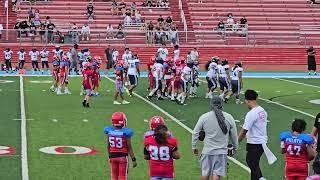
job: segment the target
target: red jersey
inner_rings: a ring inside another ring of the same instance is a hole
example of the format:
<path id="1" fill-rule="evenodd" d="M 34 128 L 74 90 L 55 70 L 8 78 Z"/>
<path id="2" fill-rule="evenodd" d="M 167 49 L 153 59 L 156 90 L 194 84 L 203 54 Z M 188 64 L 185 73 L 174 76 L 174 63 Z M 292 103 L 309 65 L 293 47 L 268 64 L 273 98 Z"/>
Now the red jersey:
<path id="1" fill-rule="evenodd" d="M 93 77 L 92 75 L 93 81 L 99 81 L 100 80 L 100 76 L 99 69 L 97 66 L 95 69 L 94 67 L 93 73 Z"/>
<path id="2" fill-rule="evenodd" d="M 152 71 L 154 63 L 154 62 L 149 61 L 147 64 L 148 74 L 148 75 L 152 75 Z"/>
<path id="3" fill-rule="evenodd" d="M 133 131 L 129 128 L 122 128 L 118 129 L 112 126 L 109 126 L 104 128 L 104 133 L 108 135 L 108 139 L 109 155 L 112 156 L 113 154 L 116 155 L 115 153 L 122 153 L 123 155 L 127 155 L 128 151 L 127 140 L 133 136 Z"/>
<path id="4" fill-rule="evenodd" d="M 92 84 L 90 82 L 90 78 L 91 80 L 93 76 L 93 72 L 90 68 L 89 70 L 86 69 L 82 71 L 83 77 L 83 83 L 84 89 L 92 89 Z"/>
<path id="5" fill-rule="evenodd" d="M 176 66 L 174 67 L 175 71 L 175 79 L 176 81 L 180 81 L 182 73 L 183 68 L 180 64 L 180 66 Z"/>
<path id="6" fill-rule="evenodd" d="M 149 136 L 144 140 L 145 152 L 146 155 L 150 155 L 150 159 L 149 163 L 150 167 L 150 177 L 174 178 L 174 163 L 173 159 L 170 155 L 174 152 L 177 151 L 177 141 L 176 139 L 172 137 L 168 137 L 167 142 L 166 144 L 158 144 L 155 139 L 154 136 Z"/>

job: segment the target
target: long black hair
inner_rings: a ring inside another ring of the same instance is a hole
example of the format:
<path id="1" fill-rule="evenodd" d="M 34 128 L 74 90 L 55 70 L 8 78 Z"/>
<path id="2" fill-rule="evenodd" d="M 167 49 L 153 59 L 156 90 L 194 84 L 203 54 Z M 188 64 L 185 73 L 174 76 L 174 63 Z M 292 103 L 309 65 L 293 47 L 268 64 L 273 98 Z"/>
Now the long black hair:
<path id="1" fill-rule="evenodd" d="M 155 139 L 158 144 L 166 144 L 167 142 L 168 133 L 167 135 L 168 128 L 165 125 L 158 125 L 155 129 L 154 131 L 154 135 Z"/>
<path id="2" fill-rule="evenodd" d="M 228 132 L 228 127 L 227 127 L 225 118 L 222 111 L 223 108 L 222 103 L 223 103 L 221 98 L 219 96 L 215 96 L 211 99 L 210 103 L 212 111 L 214 111 L 215 114 L 220 128 L 224 134 L 227 134 Z"/>

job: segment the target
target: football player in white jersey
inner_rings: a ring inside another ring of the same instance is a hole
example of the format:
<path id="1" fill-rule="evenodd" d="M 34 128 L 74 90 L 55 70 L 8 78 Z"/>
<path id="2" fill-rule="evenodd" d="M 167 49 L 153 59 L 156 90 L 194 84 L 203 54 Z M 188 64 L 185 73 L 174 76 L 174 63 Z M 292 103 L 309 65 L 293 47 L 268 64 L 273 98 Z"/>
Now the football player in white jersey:
<path id="1" fill-rule="evenodd" d="M 124 65 L 124 78 L 125 86 L 128 86 L 129 84 L 127 76 L 128 66 L 128 60 L 131 59 L 132 59 L 132 53 L 129 48 L 125 48 L 125 51 L 123 55 L 122 54 L 122 58 Z"/>
<path id="2" fill-rule="evenodd" d="M 153 70 L 152 68 L 154 80 L 154 90 L 153 88 L 147 97 L 148 100 L 152 100 L 150 99 L 154 96 L 153 95 L 157 94 L 158 100 L 163 100 L 162 93 L 162 83 L 164 76 L 164 69 L 163 64 L 164 62 L 162 58 L 158 57 L 156 58 L 156 62 L 153 66 Z"/>
<path id="3" fill-rule="evenodd" d="M 188 85 L 191 80 L 193 64 L 189 62 L 183 69 L 182 72 L 181 79 L 182 93 L 178 95 L 177 99 L 176 97 L 177 103 L 178 103 L 182 105 L 186 105 L 185 102 L 186 97 L 187 99 L 188 89 Z"/>
<path id="4" fill-rule="evenodd" d="M 136 88 L 138 84 L 138 77 L 140 76 L 140 72 L 139 67 L 140 61 L 137 54 L 134 54 L 132 59 L 129 59 L 128 62 L 128 76 L 130 84 L 129 89 L 128 87 L 129 96 L 132 97 L 132 93 L 135 87 Z"/>
<path id="5" fill-rule="evenodd" d="M 223 60 L 217 67 L 218 71 L 218 75 L 219 79 L 218 79 L 220 87 L 220 96 L 226 103 L 228 99 L 225 99 L 225 98 L 229 93 L 231 90 L 231 81 L 229 67 L 228 62 L 227 60 Z"/>
<path id="6" fill-rule="evenodd" d="M 176 45 L 174 47 L 174 59 L 173 57 L 174 63 L 178 60 L 180 56 L 180 52 L 179 47 L 180 46 Z"/>
<path id="7" fill-rule="evenodd" d="M 166 61 L 168 55 L 168 51 L 164 42 L 158 50 L 157 49 L 158 57 L 162 58 L 163 61 Z"/>
<path id="8" fill-rule="evenodd" d="M 118 61 L 119 57 L 119 53 L 117 49 L 115 47 L 112 51 L 112 56 L 113 64 L 116 65 Z"/>
<path id="9" fill-rule="evenodd" d="M 41 72 L 40 71 L 38 64 L 38 59 L 39 53 L 36 48 L 33 48 L 29 53 L 30 58 L 32 63 L 33 73 L 34 75 L 35 71 Z"/>
<path id="10" fill-rule="evenodd" d="M 18 55 L 19 63 L 18 67 L 19 69 L 23 69 L 24 67 L 25 61 L 25 57 L 26 53 L 22 47 L 17 53 Z"/>
<path id="11" fill-rule="evenodd" d="M 83 69 L 83 62 L 85 62 L 86 61 L 84 51 L 82 48 L 81 50 L 78 54 L 80 68 L 81 72 Z"/>
<path id="12" fill-rule="evenodd" d="M 206 67 L 207 73 L 206 78 L 208 86 L 208 90 L 206 94 L 205 98 L 210 98 L 214 97 L 212 95 L 213 91 L 217 88 L 217 81 L 218 71 L 217 67 L 219 62 L 219 57 L 215 56 L 206 64 Z"/>
<path id="13" fill-rule="evenodd" d="M 63 51 L 59 45 L 55 46 L 55 49 L 53 51 L 53 56 L 57 56 L 60 62 L 62 60 L 63 52 Z"/>
<path id="14" fill-rule="evenodd" d="M 228 94 L 226 98 L 227 100 L 230 96 L 235 95 L 236 99 L 236 104 L 241 104 L 242 102 L 240 100 L 240 92 L 243 86 L 243 80 L 242 76 L 243 70 L 243 66 L 241 61 L 237 61 L 232 69 L 232 74 L 231 81 L 232 91 L 229 95 Z"/>
<path id="15" fill-rule="evenodd" d="M 190 53 L 190 57 L 192 61 L 199 61 L 199 54 L 197 50 L 197 48 L 193 48 L 193 49 Z"/>
<path id="16" fill-rule="evenodd" d="M 43 75 L 44 72 L 44 68 L 50 75 L 50 71 L 48 70 L 49 68 L 48 59 L 49 55 L 49 51 L 46 50 L 48 49 L 44 47 L 40 53 L 41 59 L 42 69 L 41 71 Z"/>
<path id="17" fill-rule="evenodd" d="M 10 48 L 6 48 L 4 52 L 2 53 L 4 53 L 4 57 L 6 68 L 6 70 L 7 74 L 9 70 L 10 70 L 12 74 L 12 67 L 11 60 L 13 52 Z"/>

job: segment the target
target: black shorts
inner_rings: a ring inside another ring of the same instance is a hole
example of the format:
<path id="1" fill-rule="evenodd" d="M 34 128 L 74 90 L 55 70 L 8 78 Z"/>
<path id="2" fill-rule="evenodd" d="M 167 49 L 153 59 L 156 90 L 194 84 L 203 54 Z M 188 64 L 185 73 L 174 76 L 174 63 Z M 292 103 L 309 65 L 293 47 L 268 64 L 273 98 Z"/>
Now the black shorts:
<path id="1" fill-rule="evenodd" d="M 33 69 L 37 68 L 38 70 L 38 61 L 32 61 L 32 67 Z"/>
<path id="2" fill-rule="evenodd" d="M 240 82 L 239 80 L 232 80 L 231 83 L 232 88 L 232 92 L 235 94 L 240 94 L 241 89 Z"/>
<path id="3" fill-rule="evenodd" d="M 113 68 L 113 64 L 114 66 L 113 61 L 114 60 L 108 60 L 106 65 L 106 69 L 110 69 Z"/>
<path id="4" fill-rule="evenodd" d="M 214 90 L 217 86 L 217 82 L 215 78 L 206 77 L 207 82 L 208 84 L 208 88 L 211 89 L 213 88 Z"/>
<path id="5" fill-rule="evenodd" d="M 314 58 L 310 59 L 308 61 L 308 70 L 311 71 L 309 70 L 316 71 L 316 62 Z"/>
<path id="6" fill-rule="evenodd" d="M 42 68 L 46 68 L 44 67 L 49 68 L 49 66 L 48 61 L 42 61 Z"/>
<path id="7" fill-rule="evenodd" d="M 225 90 L 231 90 L 231 86 L 227 78 L 228 77 L 219 77 L 219 80 L 220 90 L 224 91 Z"/>
<path id="8" fill-rule="evenodd" d="M 131 86 L 132 85 L 137 86 L 138 84 L 138 76 L 136 75 L 128 75 L 129 81 Z"/>

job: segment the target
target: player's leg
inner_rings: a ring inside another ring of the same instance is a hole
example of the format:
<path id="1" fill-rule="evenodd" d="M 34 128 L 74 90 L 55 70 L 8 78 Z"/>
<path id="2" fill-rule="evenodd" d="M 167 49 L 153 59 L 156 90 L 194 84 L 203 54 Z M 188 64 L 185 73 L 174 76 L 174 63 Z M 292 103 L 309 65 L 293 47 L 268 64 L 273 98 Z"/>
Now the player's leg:
<path id="1" fill-rule="evenodd" d="M 82 103 L 84 107 L 90 107 L 89 103 L 90 103 L 91 89 L 85 89 L 85 93 L 86 93 L 84 100 Z"/>
<path id="2" fill-rule="evenodd" d="M 123 95 L 125 91 L 123 85 L 120 89 L 120 96 L 122 100 L 122 104 L 129 104 L 131 103 L 125 100 Z"/>
<path id="3" fill-rule="evenodd" d="M 208 77 L 206 77 L 208 88 L 205 98 L 210 98 L 211 95 L 212 97 L 212 89 L 213 85 L 212 78 Z"/>
<path id="4" fill-rule="evenodd" d="M 158 86 L 157 92 L 157 96 L 158 98 L 156 99 L 160 100 L 164 100 L 162 95 L 163 89 L 163 84 L 162 80 L 158 80 L 159 88 Z"/>
<path id="5" fill-rule="evenodd" d="M 128 161 L 128 157 L 122 157 L 120 158 L 119 167 L 119 180 L 127 180 L 128 176 L 128 169 L 129 165 Z"/>
<path id="6" fill-rule="evenodd" d="M 186 97 L 187 99 L 188 89 L 188 82 L 183 81 L 183 90 L 182 94 L 181 101 L 180 101 L 183 106 L 185 102 Z"/>
<path id="7" fill-rule="evenodd" d="M 113 104 L 118 105 L 122 104 L 121 103 L 117 101 L 117 99 L 120 93 L 119 89 L 116 89 L 116 91 L 114 95 L 114 99 Z M 124 98 L 121 96 L 120 94 L 121 98 Z"/>
<path id="8" fill-rule="evenodd" d="M 60 79 L 59 84 L 57 90 L 57 95 L 62 95 L 63 94 L 62 91 L 61 91 L 64 85 L 65 81 L 65 75 L 64 74 L 60 74 Z"/>
<path id="9" fill-rule="evenodd" d="M 111 173 L 111 180 L 118 180 L 119 178 L 119 162 L 118 158 L 110 158 L 109 163 L 110 161 Z"/>
<path id="10" fill-rule="evenodd" d="M 70 94 L 68 95 L 72 94 L 68 88 L 68 83 L 69 83 L 68 79 L 69 73 L 67 73 L 69 72 L 65 73 L 65 78 L 64 89 L 64 93 L 66 94 Z"/>
<path id="11" fill-rule="evenodd" d="M 208 180 L 210 179 L 210 175 L 212 175 L 212 173 L 213 165 L 209 155 L 202 154 L 199 161 L 200 161 L 201 175 L 202 173 L 201 178 L 201 180 Z"/>
<path id="12" fill-rule="evenodd" d="M 262 145 L 249 144 L 247 144 L 246 150 L 247 148 L 246 161 L 251 171 L 251 179 L 258 179 L 262 177 L 263 177 L 262 174 L 260 167 L 260 159 L 264 151 L 263 150 Z"/>
<path id="13" fill-rule="evenodd" d="M 149 99 L 151 99 L 156 92 L 159 88 L 159 81 L 155 79 L 154 80 L 155 84 L 153 89 L 152 89 L 147 97 Z"/>

